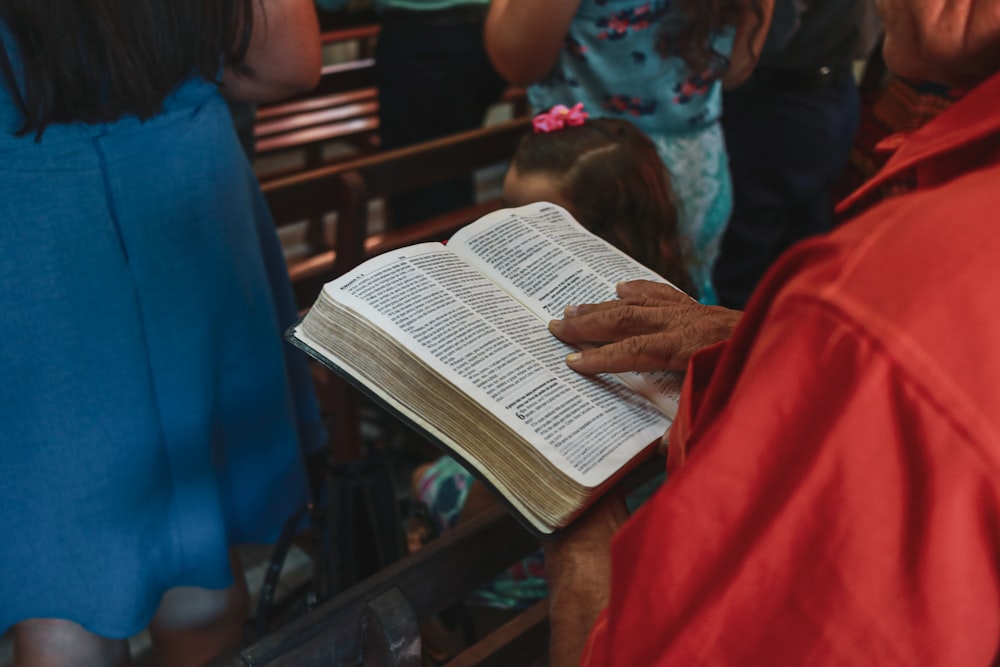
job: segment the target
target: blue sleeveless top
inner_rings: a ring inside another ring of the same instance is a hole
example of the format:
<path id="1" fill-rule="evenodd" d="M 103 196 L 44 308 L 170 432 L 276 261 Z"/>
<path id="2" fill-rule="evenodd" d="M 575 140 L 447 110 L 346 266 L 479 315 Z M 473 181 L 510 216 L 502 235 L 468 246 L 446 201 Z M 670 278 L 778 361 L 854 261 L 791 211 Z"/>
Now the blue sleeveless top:
<path id="1" fill-rule="evenodd" d="M 109 124 L 65 124 L 48 127 L 41 138 L 12 136 L 23 121 L 6 85 L 0 85 L 0 335 L 0 471 L 0 534 L 7 536 L 0 557 L 0 631 L 28 617 L 70 619 L 108 638 L 132 636 L 148 623 L 166 589 L 180 585 L 222 588 L 232 583 L 227 550 L 232 543 L 274 541 L 287 517 L 308 499 L 300 447 L 320 447 L 323 435 L 303 356 L 282 341 L 282 332 L 296 316 L 281 249 L 255 177 L 239 146 L 225 104 L 213 83 L 193 78 L 168 99 L 161 114 L 143 123 L 131 117 Z M 19 58 L 1 21 L 0 42 L 17 68 Z"/>

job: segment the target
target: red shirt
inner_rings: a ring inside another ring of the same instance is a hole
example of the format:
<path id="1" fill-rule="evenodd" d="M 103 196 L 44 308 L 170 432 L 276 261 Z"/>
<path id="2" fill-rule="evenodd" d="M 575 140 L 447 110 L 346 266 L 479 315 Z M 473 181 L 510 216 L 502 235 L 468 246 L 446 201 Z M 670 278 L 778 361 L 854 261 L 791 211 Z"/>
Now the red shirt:
<path id="1" fill-rule="evenodd" d="M 880 175 L 845 204 L 860 205 L 875 193 L 896 192 L 829 235 L 797 245 L 769 272 L 732 339 L 693 358 L 671 443 L 672 479 L 624 525 L 614 541 L 611 601 L 590 634 L 584 665 L 798 665 L 940 665 L 992 665 L 1000 647 L 1000 151 L 1000 77 L 994 77 L 905 141 Z"/>

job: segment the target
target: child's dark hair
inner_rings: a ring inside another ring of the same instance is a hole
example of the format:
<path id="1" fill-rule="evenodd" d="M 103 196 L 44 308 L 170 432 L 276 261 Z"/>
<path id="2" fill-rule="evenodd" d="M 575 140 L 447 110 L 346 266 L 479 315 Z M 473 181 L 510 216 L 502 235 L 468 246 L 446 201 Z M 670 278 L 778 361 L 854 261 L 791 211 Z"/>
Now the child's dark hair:
<path id="1" fill-rule="evenodd" d="M 672 187 L 669 173 L 662 162 L 652 141 L 632 123 L 622 119 L 598 118 L 586 120 L 583 124 L 549 132 L 527 134 L 521 141 L 511 164 L 518 175 L 541 174 L 551 177 L 559 192 L 572 208 L 571 212 L 582 225 L 696 298 L 697 291 L 689 275 L 686 253 L 678 228 L 678 202 Z"/>

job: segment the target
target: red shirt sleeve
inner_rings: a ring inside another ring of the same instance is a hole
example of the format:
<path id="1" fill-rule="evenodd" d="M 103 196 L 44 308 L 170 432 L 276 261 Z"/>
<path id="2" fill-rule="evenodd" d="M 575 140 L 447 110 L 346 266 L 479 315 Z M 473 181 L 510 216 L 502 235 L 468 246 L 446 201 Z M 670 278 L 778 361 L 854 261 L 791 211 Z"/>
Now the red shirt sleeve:
<path id="1" fill-rule="evenodd" d="M 653 498 L 628 521 L 614 540 L 611 601 L 592 632 L 584 656 L 584 665 L 810 665 L 990 665 L 1000 644 L 1000 504 L 996 470 L 977 443 L 927 391 L 922 379 L 908 376 L 875 341 L 820 302 L 777 309 L 747 341 L 733 341 L 747 354 L 737 364 L 724 358 L 705 395 L 693 404 L 690 433 L 681 428 L 686 461 Z"/>

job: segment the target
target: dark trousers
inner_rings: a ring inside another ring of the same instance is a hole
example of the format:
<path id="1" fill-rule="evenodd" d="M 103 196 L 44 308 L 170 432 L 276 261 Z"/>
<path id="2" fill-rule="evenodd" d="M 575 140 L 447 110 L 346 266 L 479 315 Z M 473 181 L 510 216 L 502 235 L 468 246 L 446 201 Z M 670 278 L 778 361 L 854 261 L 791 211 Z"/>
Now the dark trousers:
<path id="1" fill-rule="evenodd" d="M 380 101 L 380 134 L 383 149 L 397 148 L 482 126 L 486 109 L 499 99 L 505 85 L 488 60 L 483 41 L 483 26 L 486 6 L 464 5 L 452 9 L 429 11 L 388 11 L 383 15 L 376 50 L 377 81 Z M 396 226 L 402 226 L 473 203 L 475 194 L 472 174 L 465 178 L 392 197 L 389 203 L 392 220 Z"/>
<path id="2" fill-rule="evenodd" d="M 833 224 L 833 205 L 830 189 L 846 164 L 859 122 L 858 91 L 847 68 L 815 87 L 803 86 L 799 90 L 781 91 L 779 85 L 735 90 L 724 95 L 722 121 L 733 180 L 734 210 L 721 243 L 720 253 L 713 272 L 713 279 L 721 305 L 742 309 L 765 272 L 784 251 L 801 239 L 829 231 Z"/>

